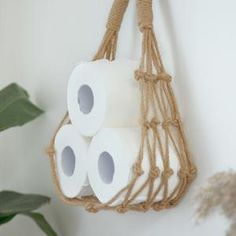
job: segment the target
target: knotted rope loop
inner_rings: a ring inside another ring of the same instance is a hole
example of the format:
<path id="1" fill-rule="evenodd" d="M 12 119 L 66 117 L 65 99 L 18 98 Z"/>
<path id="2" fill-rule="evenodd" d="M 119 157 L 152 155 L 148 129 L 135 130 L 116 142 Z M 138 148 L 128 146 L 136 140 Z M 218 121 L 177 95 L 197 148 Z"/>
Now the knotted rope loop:
<path id="1" fill-rule="evenodd" d="M 187 177 L 189 177 L 189 181 L 191 181 L 195 178 L 197 174 L 197 170 L 196 167 L 191 167 L 193 168 L 190 168 L 189 176 Z"/>
<path id="2" fill-rule="evenodd" d="M 136 70 L 134 74 L 135 74 L 135 78 L 137 81 L 141 80 L 144 76 L 144 72 L 143 72 L 140 70 Z"/>
<path id="3" fill-rule="evenodd" d="M 153 129 L 156 129 L 157 127 L 160 123 L 156 117 L 152 118 L 152 119 L 150 123 L 150 127 Z"/>
<path id="4" fill-rule="evenodd" d="M 141 163 L 142 162 L 138 161 L 133 165 L 133 171 L 134 175 L 138 177 L 142 175 L 144 172 L 142 169 Z"/>
<path id="5" fill-rule="evenodd" d="M 144 212 L 148 211 L 149 207 L 146 203 L 143 203 L 138 205 L 138 210 Z"/>
<path id="6" fill-rule="evenodd" d="M 142 80 L 145 82 L 152 82 L 156 83 L 160 81 L 172 82 L 170 81 L 172 80 L 171 76 L 166 73 L 163 72 L 163 73 L 158 74 L 158 75 L 145 72 L 138 70 L 136 70 L 135 73 L 135 78 L 137 81 Z"/>
<path id="7" fill-rule="evenodd" d="M 163 80 L 161 81 L 171 82 L 172 78 L 169 74 L 163 72 L 163 73 L 158 74 L 155 79 L 155 83 L 156 82 Z"/>
<path id="8" fill-rule="evenodd" d="M 176 127 L 179 127 L 179 119 L 176 118 L 172 120 L 171 124 Z"/>
<path id="9" fill-rule="evenodd" d="M 85 208 L 88 212 L 95 213 L 99 212 L 98 211 L 98 209 L 94 207 L 94 204 L 88 204 Z"/>
<path id="10" fill-rule="evenodd" d="M 110 29 L 114 31 L 119 31 L 124 14 L 126 9 L 128 5 L 129 0 L 115 0 L 113 4 L 108 18 L 107 25 L 106 24 L 107 29 Z"/>
<path id="11" fill-rule="evenodd" d="M 166 167 L 162 173 L 162 176 L 167 178 L 171 177 L 174 173 L 173 169 L 172 169 L 168 167 L 167 168 Z"/>
<path id="12" fill-rule="evenodd" d="M 152 118 L 151 122 L 147 121 L 146 120 L 143 124 L 143 128 L 146 130 L 151 129 L 149 128 L 154 129 L 158 128 L 157 127 L 157 125 L 161 124 L 160 123 L 155 116 L 154 118 Z"/>
<path id="13" fill-rule="evenodd" d="M 189 169 L 183 169 L 179 170 L 178 174 L 179 178 L 184 179 L 184 178 L 188 178 L 189 182 L 190 181 L 195 178 L 195 177 L 197 173 L 196 168 L 193 168 Z"/>
<path id="14" fill-rule="evenodd" d="M 171 207 L 171 205 L 169 201 L 164 201 L 158 204 L 159 203 L 157 203 L 153 205 L 153 210 L 158 211 L 165 209 L 167 209 Z"/>
<path id="15" fill-rule="evenodd" d="M 162 125 L 163 129 L 167 129 L 169 126 L 170 125 L 174 125 L 172 126 L 178 127 L 179 125 L 179 120 L 177 119 L 172 120 L 172 119 L 169 118 L 169 119 L 164 120 L 162 123 Z"/>
<path id="16" fill-rule="evenodd" d="M 143 123 L 143 127 L 146 131 L 147 130 L 151 128 L 150 122 L 146 121 Z"/>
<path id="17" fill-rule="evenodd" d="M 128 207 L 126 205 L 122 204 L 120 205 L 115 208 L 118 213 L 124 213 L 128 211 Z"/>
<path id="18" fill-rule="evenodd" d="M 160 203 L 158 202 L 153 204 L 153 210 L 158 211 L 165 209 L 167 209 L 171 206 L 169 202 L 167 201 L 165 201 Z"/>
<path id="19" fill-rule="evenodd" d="M 178 171 L 178 174 L 179 178 L 183 179 L 188 177 L 189 175 L 189 171 L 186 169 L 182 169 Z"/>
<path id="20" fill-rule="evenodd" d="M 149 122 L 150 121 L 145 121 L 143 124 L 143 128 L 146 130 L 151 129 L 155 130 L 160 123 L 156 117 L 155 117 Z"/>
<path id="21" fill-rule="evenodd" d="M 141 32 L 145 31 L 143 30 L 146 29 L 151 29 L 153 26 L 153 19 L 152 4 L 152 0 L 137 0 L 136 2 L 137 6 L 137 10 L 138 24 Z"/>
<path id="22" fill-rule="evenodd" d="M 153 179 L 153 180 L 159 177 L 160 173 L 160 169 L 158 167 L 154 166 L 155 167 L 151 167 L 149 174 L 149 178 Z"/>
<path id="23" fill-rule="evenodd" d="M 143 80 L 145 82 L 155 82 L 156 76 L 155 74 L 147 73 L 149 72 L 144 72 L 140 70 L 136 70 L 135 73 L 135 79 L 138 81 Z"/>
<path id="24" fill-rule="evenodd" d="M 144 72 L 140 70 L 136 70 L 135 73 L 135 78 L 137 81 L 144 80 L 142 81 L 147 82 L 151 81 L 152 77 L 152 74 L 145 72 Z"/>
<path id="25" fill-rule="evenodd" d="M 168 119 L 164 121 L 163 120 L 162 125 L 163 129 L 167 129 L 171 123 L 172 122 L 171 119 Z"/>
<path id="26" fill-rule="evenodd" d="M 55 150 L 53 146 L 48 146 L 50 147 L 46 148 L 46 153 L 47 153 L 49 157 L 53 157 L 55 154 Z"/>

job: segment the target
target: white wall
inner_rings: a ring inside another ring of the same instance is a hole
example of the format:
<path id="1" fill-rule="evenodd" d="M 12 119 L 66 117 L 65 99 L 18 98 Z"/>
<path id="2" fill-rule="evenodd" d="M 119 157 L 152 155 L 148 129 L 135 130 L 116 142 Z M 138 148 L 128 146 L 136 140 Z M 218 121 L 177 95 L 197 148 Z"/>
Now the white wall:
<path id="1" fill-rule="evenodd" d="M 236 167 L 236 148 L 234 136 L 236 132 L 236 108 L 235 104 L 236 96 L 235 88 L 236 84 L 235 72 L 236 66 L 236 39 L 235 14 L 236 2 L 232 0 L 223 1 L 219 0 L 155 0 L 155 23 L 161 47 L 161 51 L 168 71 L 175 77 L 175 88 L 181 109 L 189 145 L 194 159 L 199 169 L 199 174 L 197 179 L 186 196 L 176 209 L 161 212 L 135 213 L 130 213 L 123 215 L 111 212 L 103 212 L 96 214 L 91 214 L 78 207 L 69 207 L 60 202 L 55 194 L 50 175 L 48 159 L 44 151 L 56 126 L 66 110 L 66 86 L 69 74 L 74 66 L 78 61 L 91 59 L 94 54 L 103 34 L 105 22 L 112 0 L 102 0 L 0 0 L 0 88 L 15 80 L 30 92 L 34 101 L 47 112 L 35 121 L 21 128 L 12 129 L 0 134 L 0 189 L 13 189 L 24 192 L 34 192 L 48 195 L 52 197 L 52 204 L 42 210 L 61 236 L 74 236 L 78 235 L 89 236 L 97 235 L 110 236 L 128 235 L 133 236 L 152 236 L 157 235 L 174 236 L 178 235 L 185 236 L 211 235 L 222 236 L 227 226 L 225 219 L 217 214 L 198 226 L 194 225 L 193 216 L 194 212 L 193 199 L 196 188 L 205 183 L 207 177 L 217 171 Z M 140 38 L 136 25 L 134 6 L 135 0 L 131 0 L 121 33 L 119 44 L 118 57 L 138 58 L 140 53 Z M 31 221 L 22 217 L 17 217 L 13 222 L 0 227 L 0 236 L 36 235 L 43 235 Z"/>

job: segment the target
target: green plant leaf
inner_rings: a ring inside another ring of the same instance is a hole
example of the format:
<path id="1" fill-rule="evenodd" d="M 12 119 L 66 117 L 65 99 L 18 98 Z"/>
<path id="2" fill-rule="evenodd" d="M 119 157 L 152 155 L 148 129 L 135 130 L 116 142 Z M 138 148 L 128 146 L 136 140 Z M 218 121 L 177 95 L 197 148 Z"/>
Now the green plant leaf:
<path id="1" fill-rule="evenodd" d="M 30 102 L 28 93 L 21 87 L 15 83 L 12 83 L 0 91 L 0 131 L 2 131 L 11 127 L 17 126 L 21 126 L 30 121 L 34 119 L 43 113 L 43 111 L 32 103 Z"/>
<path id="2" fill-rule="evenodd" d="M 26 216 L 27 216 L 33 219 L 35 222 L 47 236 L 57 236 L 56 232 L 55 232 L 46 220 L 45 218 L 42 214 L 35 212 L 30 212 L 22 214 Z"/>
<path id="3" fill-rule="evenodd" d="M 32 194 L 23 194 L 11 191 L 4 191 L 0 192 L 0 216 L 7 216 L 20 213 L 23 213 L 35 210 L 45 204 L 50 202 L 50 198 L 44 196 Z"/>
<path id="4" fill-rule="evenodd" d="M 57 235 L 50 225 L 48 223 L 42 214 L 34 212 L 30 212 L 37 209 L 43 205 L 50 202 L 50 198 L 41 195 L 29 194 L 24 194 L 12 191 L 1 191 L 0 194 L 0 225 L 4 224 L 8 222 L 14 218 L 17 214 L 21 214 L 29 217 L 32 218 L 45 234 L 49 236 L 55 236 Z"/>
<path id="5" fill-rule="evenodd" d="M 15 217 L 15 214 L 11 214 L 13 215 L 4 216 L 0 216 L 0 225 L 7 223 Z"/>

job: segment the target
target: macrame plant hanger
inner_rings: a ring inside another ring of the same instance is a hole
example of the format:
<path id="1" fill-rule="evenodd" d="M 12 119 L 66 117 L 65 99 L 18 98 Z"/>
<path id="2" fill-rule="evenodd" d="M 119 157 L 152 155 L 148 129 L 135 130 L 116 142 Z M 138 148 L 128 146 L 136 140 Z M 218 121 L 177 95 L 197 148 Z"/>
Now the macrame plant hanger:
<path id="1" fill-rule="evenodd" d="M 175 206 L 183 196 L 196 174 L 196 169 L 189 155 L 184 134 L 176 101 L 171 85 L 171 76 L 166 73 L 161 57 L 153 27 L 153 21 L 152 0 L 136 0 L 136 4 L 139 30 L 142 34 L 142 49 L 140 65 L 138 69 L 134 72 L 134 77 L 139 84 L 141 100 L 140 109 L 140 118 L 141 142 L 136 161 L 133 167 L 133 175 L 129 184 L 122 189 L 111 199 L 105 204 L 100 203 L 98 199 L 94 196 L 88 196 L 70 199 L 65 197 L 61 190 L 56 168 L 56 158 L 54 146 L 55 136 L 61 126 L 70 122 L 69 118 L 67 113 L 59 125 L 52 139 L 47 151 L 50 161 L 52 176 L 59 196 L 66 204 L 84 206 L 89 212 L 96 212 L 103 209 L 113 209 L 120 213 L 123 213 L 129 210 L 144 211 L 151 209 L 157 210 L 166 209 Z M 114 60 L 116 52 L 118 34 L 124 14 L 128 4 L 129 0 L 114 0 L 108 19 L 106 27 L 106 31 L 101 44 L 93 60 L 105 58 L 109 60 Z M 179 180 L 173 191 L 169 193 L 168 184 L 168 180 L 175 173 L 171 168 L 169 158 L 169 146 L 172 145 L 178 159 L 180 168 L 177 174 Z M 150 166 L 149 175 L 141 187 L 134 191 L 134 187 L 138 179 L 143 174 L 142 165 L 145 151 L 147 152 Z M 147 193 L 146 200 L 140 203 L 135 203 L 135 200 L 144 189 L 148 189 Z M 121 194 L 125 196 L 123 202 L 117 206 L 112 205 Z M 161 170 L 157 164 L 157 151 L 160 154 L 163 168 Z M 161 193 L 163 199 L 155 202 L 156 196 Z M 155 182 L 160 177 L 160 184 L 156 187 Z"/>

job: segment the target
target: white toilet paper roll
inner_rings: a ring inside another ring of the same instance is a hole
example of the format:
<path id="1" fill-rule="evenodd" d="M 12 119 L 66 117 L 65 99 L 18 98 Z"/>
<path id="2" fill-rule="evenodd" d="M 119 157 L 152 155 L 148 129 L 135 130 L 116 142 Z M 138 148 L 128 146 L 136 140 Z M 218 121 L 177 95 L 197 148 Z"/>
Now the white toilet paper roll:
<path id="1" fill-rule="evenodd" d="M 134 126 L 138 125 L 140 102 L 140 94 L 138 84 L 134 78 L 134 72 L 138 66 L 138 62 L 125 59 L 116 60 L 111 62 L 103 59 L 98 61 L 83 63 L 79 64 L 73 71 L 69 80 L 67 94 L 67 103 L 69 115 L 72 123 L 79 131 L 82 135 L 89 136 L 93 136 L 102 127 L 113 127 Z"/>
<path id="2" fill-rule="evenodd" d="M 88 141 L 80 135 L 76 129 L 71 125 L 65 125 L 61 127 L 56 136 L 55 141 L 56 160 L 57 170 L 59 178 L 61 189 L 63 193 L 66 197 L 72 198 L 78 196 L 88 195 L 92 194 L 92 191 L 88 181 L 87 174 L 87 162 L 86 162 L 88 146 Z"/>
<path id="3" fill-rule="evenodd" d="M 115 129 L 109 128 L 105 128 L 100 131 L 97 134 L 93 139 L 89 147 L 88 156 L 89 163 L 88 172 L 90 182 L 95 194 L 102 203 L 106 203 L 117 193 L 129 183 L 132 176 L 133 165 L 137 158 L 140 145 L 140 134 L 138 128 L 121 128 Z M 174 174 L 169 179 L 169 194 L 173 191 L 179 180 L 177 174 L 179 167 L 178 159 L 171 146 L 169 152 L 170 167 L 174 170 Z M 144 170 L 144 174 L 140 176 L 133 190 L 135 192 L 145 181 L 148 177 L 149 168 L 150 168 L 148 157 L 146 152 L 142 165 L 142 169 Z M 136 203 L 141 202 L 146 200 L 148 187 L 133 201 Z M 157 151 L 157 166 L 163 171 L 163 166 L 160 155 Z M 123 194 L 113 205 L 120 204 L 124 198 Z M 156 196 L 156 201 L 163 199 L 162 192 Z M 159 186 L 160 178 L 158 178 L 155 183 L 156 188 Z"/>

